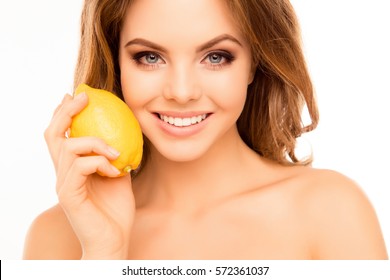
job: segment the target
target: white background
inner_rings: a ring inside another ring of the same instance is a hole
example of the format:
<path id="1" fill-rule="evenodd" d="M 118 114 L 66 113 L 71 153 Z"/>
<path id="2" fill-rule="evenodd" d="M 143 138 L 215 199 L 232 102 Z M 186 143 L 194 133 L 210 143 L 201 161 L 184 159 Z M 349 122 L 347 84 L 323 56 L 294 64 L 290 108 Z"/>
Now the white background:
<path id="1" fill-rule="evenodd" d="M 389 110 L 390 92 L 389 84 L 390 64 L 390 22 L 388 1 L 374 0 L 370 1 L 348 0 L 293 0 L 293 4 L 301 21 L 305 51 L 318 98 L 321 117 L 318 129 L 305 137 L 311 144 L 315 155 L 314 167 L 334 169 L 354 179 L 362 187 L 377 211 L 388 247 L 390 244 L 390 175 L 389 126 L 390 114 Z M 73 75 L 78 46 L 79 22 L 82 0 L 62 1 L 42 0 L 0 1 L 0 131 L 1 135 L 0 178 L 0 259 L 21 259 L 25 235 L 32 220 L 40 213 L 56 203 L 54 170 L 42 134 L 49 123 L 53 111 L 65 93 L 71 91 Z"/>

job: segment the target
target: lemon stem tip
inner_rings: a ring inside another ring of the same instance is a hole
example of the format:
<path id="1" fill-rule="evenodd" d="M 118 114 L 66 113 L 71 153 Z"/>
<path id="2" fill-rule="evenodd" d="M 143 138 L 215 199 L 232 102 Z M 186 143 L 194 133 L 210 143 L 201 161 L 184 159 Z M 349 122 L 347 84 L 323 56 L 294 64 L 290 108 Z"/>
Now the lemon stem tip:
<path id="1" fill-rule="evenodd" d="M 130 173 L 132 169 L 131 166 L 127 166 L 122 170 L 126 173 Z"/>

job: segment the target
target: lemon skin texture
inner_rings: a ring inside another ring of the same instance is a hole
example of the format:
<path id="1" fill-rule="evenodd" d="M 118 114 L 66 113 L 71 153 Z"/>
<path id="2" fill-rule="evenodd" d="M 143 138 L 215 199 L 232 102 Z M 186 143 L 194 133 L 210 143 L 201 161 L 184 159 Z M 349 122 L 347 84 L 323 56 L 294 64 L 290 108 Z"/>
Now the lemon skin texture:
<path id="1" fill-rule="evenodd" d="M 110 162 L 120 171 L 119 177 L 125 175 L 132 170 L 137 169 L 142 159 L 143 147 L 143 138 L 141 129 L 137 120 L 127 104 L 114 94 L 105 90 L 93 88 L 85 84 L 81 84 L 76 88 L 74 96 L 84 92 L 88 95 L 89 103 L 80 113 L 73 117 L 70 129 L 70 137 L 80 137 L 91 136 L 100 138 L 107 144 L 120 152 L 118 158 Z"/>

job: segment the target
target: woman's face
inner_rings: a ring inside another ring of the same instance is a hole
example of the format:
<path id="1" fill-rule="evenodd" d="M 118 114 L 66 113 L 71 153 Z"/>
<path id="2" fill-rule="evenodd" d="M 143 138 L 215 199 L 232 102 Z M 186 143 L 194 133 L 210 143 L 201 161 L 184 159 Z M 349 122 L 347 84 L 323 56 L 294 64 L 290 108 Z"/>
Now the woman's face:
<path id="1" fill-rule="evenodd" d="M 125 18 L 120 38 L 119 62 L 121 71 L 121 82 L 124 99 L 140 122 L 143 132 L 158 152 L 168 159 L 176 161 L 186 161 L 193 160 L 201 156 L 214 145 L 222 144 L 230 137 L 238 137 L 235 124 L 244 106 L 248 84 L 251 82 L 251 58 L 249 46 L 233 20 L 229 9 L 223 0 L 172 0 L 166 1 L 144 0 L 135 0 L 129 8 Z"/>

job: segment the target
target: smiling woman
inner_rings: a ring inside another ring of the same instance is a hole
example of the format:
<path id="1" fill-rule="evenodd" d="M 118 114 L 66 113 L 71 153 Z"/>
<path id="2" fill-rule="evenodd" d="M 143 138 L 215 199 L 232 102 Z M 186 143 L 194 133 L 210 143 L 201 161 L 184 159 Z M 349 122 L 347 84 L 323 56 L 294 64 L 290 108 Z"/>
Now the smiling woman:
<path id="1" fill-rule="evenodd" d="M 138 0 L 85 0 L 82 17 L 80 53 L 75 76 L 75 86 L 82 83 L 114 92 L 126 102 L 140 123 L 144 135 L 145 151 L 141 167 L 127 176 L 117 178 L 109 172 L 102 176 L 114 158 L 110 147 L 98 139 L 67 139 L 65 135 L 75 115 L 85 107 L 89 100 L 65 96 L 45 133 L 47 143 L 56 169 L 59 204 L 41 214 L 34 222 L 26 239 L 25 259 L 386 259 L 387 255 L 380 227 L 374 210 L 367 198 L 352 180 L 334 171 L 310 168 L 311 157 L 300 161 L 295 154 L 297 137 L 317 127 L 318 115 L 313 89 L 301 48 L 298 24 L 292 7 L 288 1 L 252 0 L 176 0 L 168 1 Z M 310 125 L 303 126 L 301 114 L 303 105 L 307 106 L 311 121 Z"/>
<path id="2" fill-rule="evenodd" d="M 163 3 L 159 4 L 135 2 L 131 5 L 125 18 L 120 38 L 119 61 L 121 80 L 121 93 L 142 124 L 144 134 L 160 153 L 179 162 L 192 160 L 202 155 L 217 141 L 229 143 L 228 138 L 223 140 L 223 135 L 238 135 L 235 124 L 244 106 L 247 88 L 252 78 L 252 57 L 245 39 L 230 18 L 225 16 L 228 12 L 228 7 L 217 2 L 190 4 L 180 0 L 178 3 Z M 195 125 L 182 127 L 183 120 L 205 116 L 204 120 Z M 180 28 L 172 19 L 172 13 L 179 13 Z M 150 18 L 145 18 L 138 7 L 142 6 L 141 11 L 148 9 Z M 202 14 L 202 24 L 194 24 Z M 168 123 L 155 116 L 166 116 Z M 208 6 L 207 11 L 202 11 L 204 5 Z M 140 79 L 149 83 L 139 83 Z M 236 83 L 228 83 L 233 79 Z M 214 12 L 223 9 L 221 13 Z M 156 23 L 160 27 L 155 29 Z M 150 61 L 153 56 L 154 62 Z"/>

